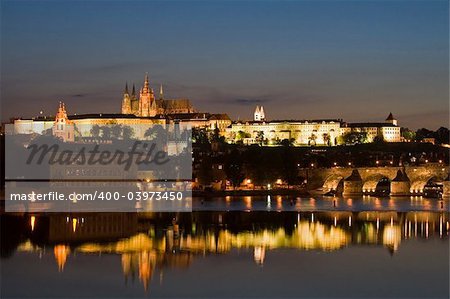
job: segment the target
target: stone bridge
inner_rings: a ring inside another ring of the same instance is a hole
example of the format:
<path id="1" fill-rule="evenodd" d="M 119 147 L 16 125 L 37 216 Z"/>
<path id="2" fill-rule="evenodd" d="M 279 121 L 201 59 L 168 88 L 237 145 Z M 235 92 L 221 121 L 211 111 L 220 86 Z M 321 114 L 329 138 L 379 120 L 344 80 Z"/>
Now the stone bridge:
<path id="1" fill-rule="evenodd" d="M 366 194 L 375 193 L 381 185 L 386 186 L 391 195 L 423 195 L 425 186 L 430 182 L 441 183 L 444 185 L 443 190 L 444 196 L 450 196 L 449 166 L 434 164 L 433 165 L 396 167 L 358 167 L 354 168 L 348 167 L 317 168 L 303 169 L 300 170 L 300 175 L 307 179 L 307 186 L 308 190 L 322 189 L 324 193 L 331 191 L 347 194 Z"/>

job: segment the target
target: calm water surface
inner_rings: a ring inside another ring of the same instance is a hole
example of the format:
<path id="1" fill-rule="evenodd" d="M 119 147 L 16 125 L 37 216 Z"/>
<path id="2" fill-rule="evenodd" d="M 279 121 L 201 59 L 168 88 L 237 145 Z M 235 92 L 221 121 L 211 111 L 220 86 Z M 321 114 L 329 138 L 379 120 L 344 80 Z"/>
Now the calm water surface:
<path id="1" fill-rule="evenodd" d="M 151 213 L 145 214 L 127 213 L 41 214 L 1 215 L 2 240 L 1 245 L 1 290 L 3 298 L 156 298 L 163 297 L 180 298 L 244 297 L 263 298 L 340 297 L 449 298 L 449 222 L 448 201 L 440 202 L 434 199 L 414 198 L 303 198 L 274 196 L 270 198 L 260 197 L 218 198 L 211 200 L 194 200 L 192 213 Z"/>

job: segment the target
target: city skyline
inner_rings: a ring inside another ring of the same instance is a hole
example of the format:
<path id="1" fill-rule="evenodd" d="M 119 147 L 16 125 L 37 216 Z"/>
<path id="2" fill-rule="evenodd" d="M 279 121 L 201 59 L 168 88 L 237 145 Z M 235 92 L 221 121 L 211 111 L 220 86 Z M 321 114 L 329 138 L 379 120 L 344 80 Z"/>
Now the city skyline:
<path id="1" fill-rule="evenodd" d="M 109 2 L 107 6 L 99 2 L 49 2 L 3 1 L 2 6 L 2 122 L 12 117 L 33 117 L 43 110 L 45 115 L 53 115 L 58 101 L 63 100 L 70 108 L 70 113 L 120 113 L 120 101 L 125 82 L 141 87 L 144 72 L 149 72 L 151 85 L 155 88 L 163 83 L 165 94 L 172 98 L 188 98 L 202 111 L 229 114 L 232 119 L 251 119 L 255 105 L 264 105 L 268 119 L 342 118 L 351 122 L 379 120 L 391 111 L 401 120 L 402 125 L 414 129 L 425 127 L 432 129 L 448 125 L 448 1 L 423 2 L 318 2 L 232 2 L 190 2 Z"/>

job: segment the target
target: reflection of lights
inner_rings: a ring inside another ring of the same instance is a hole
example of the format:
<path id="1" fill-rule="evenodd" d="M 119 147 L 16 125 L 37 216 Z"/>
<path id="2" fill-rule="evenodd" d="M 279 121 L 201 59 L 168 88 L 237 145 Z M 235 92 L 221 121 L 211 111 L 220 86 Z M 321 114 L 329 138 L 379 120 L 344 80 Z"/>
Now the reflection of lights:
<path id="1" fill-rule="evenodd" d="M 68 246 L 62 245 L 57 245 L 55 246 L 54 247 L 54 254 L 58 265 L 58 269 L 60 272 L 63 271 L 65 263 L 66 263 L 67 257 L 68 256 L 70 252 L 70 248 Z"/>
<path id="2" fill-rule="evenodd" d="M 254 249 L 254 260 L 258 265 L 262 265 L 264 263 L 265 255 L 265 247 L 263 246 L 256 246 Z"/>
<path id="3" fill-rule="evenodd" d="M 314 222 L 314 213 L 311 213 L 311 222 Z"/>
<path id="4" fill-rule="evenodd" d="M 379 219 L 377 216 L 376 223 L 376 228 L 378 232 L 379 229 Z"/>
<path id="5" fill-rule="evenodd" d="M 348 221 L 349 226 L 352 226 L 352 218 L 353 217 L 349 216 Z"/>
<path id="6" fill-rule="evenodd" d="M 73 232 L 75 232 L 77 228 L 77 220 L 78 219 L 74 218 L 72 220 L 72 228 Z"/>
<path id="7" fill-rule="evenodd" d="M 277 198 L 277 209 L 281 210 L 282 208 L 282 198 L 283 197 L 279 196 Z"/>
<path id="8" fill-rule="evenodd" d="M 34 231 L 35 225 L 35 219 L 36 221 L 35 216 L 31 216 L 30 220 L 31 230 L 32 231 Z"/>
<path id="9" fill-rule="evenodd" d="M 384 228 L 383 235 L 383 244 L 387 246 L 393 250 L 394 252 L 398 250 L 398 247 L 401 241 L 401 231 L 400 227 L 396 225 L 397 226 L 387 226 Z"/>
<path id="10" fill-rule="evenodd" d="M 246 208 L 250 210 L 252 207 L 252 200 L 251 196 L 246 196 L 244 199 L 246 206 Z"/>
<path id="11" fill-rule="evenodd" d="M 337 218 L 335 215 L 334 220 L 334 225 L 336 228 L 337 224 Z"/>

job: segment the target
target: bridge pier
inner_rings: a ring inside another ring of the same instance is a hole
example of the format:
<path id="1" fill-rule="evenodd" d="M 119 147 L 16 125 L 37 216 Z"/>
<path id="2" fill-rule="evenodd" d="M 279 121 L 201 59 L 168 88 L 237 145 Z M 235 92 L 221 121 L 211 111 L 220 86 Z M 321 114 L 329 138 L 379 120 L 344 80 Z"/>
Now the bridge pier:
<path id="1" fill-rule="evenodd" d="M 443 182 L 443 197 L 446 198 L 450 198 L 450 173 L 445 180 Z"/>
<path id="2" fill-rule="evenodd" d="M 397 175 L 391 182 L 390 195 L 393 196 L 409 196 L 410 194 L 410 189 L 411 185 L 409 179 L 405 173 L 402 172 L 404 171 L 398 170 Z"/>
<path id="3" fill-rule="evenodd" d="M 354 169 L 351 175 L 345 179 L 344 178 L 343 194 L 344 196 L 355 195 L 362 195 L 363 181 L 357 169 Z"/>

